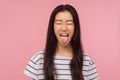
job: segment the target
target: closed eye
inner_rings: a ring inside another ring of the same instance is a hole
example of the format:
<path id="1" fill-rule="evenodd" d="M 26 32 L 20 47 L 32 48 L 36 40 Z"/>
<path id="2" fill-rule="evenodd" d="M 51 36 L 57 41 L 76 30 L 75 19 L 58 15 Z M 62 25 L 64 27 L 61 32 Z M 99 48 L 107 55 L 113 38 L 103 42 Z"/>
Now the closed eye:
<path id="1" fill-rule="evenodd" d="M 65 23 L 68 25 L 73 25 L 73 23 Z"/>
<path id="2" fill-rule="evenodd" d="M 62 25 L 62 23 L 54 23 L 57 25 Z"/>
<path id="3" fill-rule="evenodd" d="M 66 25 L 73 25 L 73 22 L 66 22 Z"/>

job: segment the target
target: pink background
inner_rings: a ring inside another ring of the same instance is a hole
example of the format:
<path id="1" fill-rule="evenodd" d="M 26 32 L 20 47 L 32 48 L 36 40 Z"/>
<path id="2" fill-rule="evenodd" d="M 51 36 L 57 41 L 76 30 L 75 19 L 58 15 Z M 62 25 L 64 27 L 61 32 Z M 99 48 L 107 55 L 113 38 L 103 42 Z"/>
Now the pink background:
<path id="1" fill-rule="evenodd" d="M 39 51 L 44 49 L 45 42 L 46 38 L 47 28 L 49 17 L 52 10 L 59 4 L 67 4 L 65 3 L 72 4 L 77 10 L 80 18 L 82 34 L 82 39 L 84 48 L 93 58 L 95 62 L 100 75 L 100 80 L 120 80 L 120 50 L 120 31 L 119 33 L 120 27 L 120 1 L 114 0 L 0 0 L 0 65 L 0 80 L 31 80 L 31 79 L 23 74 L 23 71 L 25 67 L 32 55 Z"/>

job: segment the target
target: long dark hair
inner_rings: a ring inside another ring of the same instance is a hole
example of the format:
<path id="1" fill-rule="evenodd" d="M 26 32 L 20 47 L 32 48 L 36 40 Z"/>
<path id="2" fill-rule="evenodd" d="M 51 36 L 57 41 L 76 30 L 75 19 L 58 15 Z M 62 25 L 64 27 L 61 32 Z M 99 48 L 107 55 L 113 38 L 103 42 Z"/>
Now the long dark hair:
<path id="1" fill-rule="evenodd" d="M 54 62 L 54 56 L 56 52 L 57 42 L 57 41 L 54 31 L 53 27 L 54 25 L 54 21 L 56 14 L 62 11 L 68 11 L 72 14 L 73 18 L 73 22 L 74 22 L 75 29 L 73 37 L 71 41 L 71 45 L 73 50 L 73 57 L 70 63 L 70 68 L 72 79 L 73 80 L 83 80 L 82 70 L 83 62 L 83 53 L 80 36 L 81 35 L 80 32 L 80 25 L 78 15 L 75 9 L 75 8 L 70 5 L 60 5 L 56 7 L 53 11 L 50 17 L 48 28 L 47 37 L 45 50 L 44 57 L 44 64 L 43 68 L 44 70 L 44 74 L 45 80 L 54 80 L 55 75 L 54 77 L 55 73 L 56 74 Z"/>

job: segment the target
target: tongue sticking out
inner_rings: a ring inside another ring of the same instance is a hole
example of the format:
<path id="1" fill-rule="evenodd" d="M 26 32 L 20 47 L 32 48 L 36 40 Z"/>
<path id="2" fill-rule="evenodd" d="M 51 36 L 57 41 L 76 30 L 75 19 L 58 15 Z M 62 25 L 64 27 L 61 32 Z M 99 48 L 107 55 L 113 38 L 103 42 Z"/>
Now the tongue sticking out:
<path id="1" fill-rule="evenodd" d="M 65 43 L 67 42 L 68 38 L 67 36 L 61 36 L 61 39 L 62 43 L 66 44 Z"/>

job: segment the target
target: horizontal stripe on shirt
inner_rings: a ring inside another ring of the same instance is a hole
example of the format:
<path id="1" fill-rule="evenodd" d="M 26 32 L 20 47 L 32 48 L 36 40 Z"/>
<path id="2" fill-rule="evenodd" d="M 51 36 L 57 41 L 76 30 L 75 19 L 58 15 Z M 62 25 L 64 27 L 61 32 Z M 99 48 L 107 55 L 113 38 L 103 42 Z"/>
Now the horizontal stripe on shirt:
<path id="1" fill-rule="evenodd" d="M 44 80 L 43 67 L 44 61 L 43 52 L 41 51 L 39 52 L 32 57 L 29 62 L 25 69 L 25 74 L 30 76 L 31 73 L 32 75 L 31 77 L 35 78 L 35 80 L 37 76 L 38 79 L 36 80 Z M 54 61 L 55 67 L 57 78 L 56 80 L 64 80 L 68 79 L 66 80 L 71 80 L 70 64 L 70 62 L 72 59 L 71 57 L 67 57 L 57 56 L 57 54 L 54 58 Z M 98 80 L 98 72 L 94 63 L 90 56 L 86 54 L 84 54 L 83 57 L 83 71 L 82 71 L 84 79 L 87 80 Z"/>

